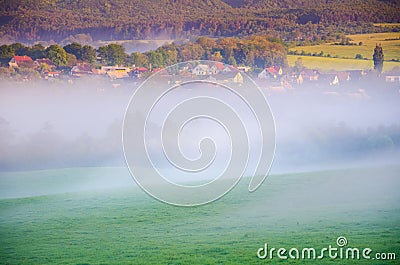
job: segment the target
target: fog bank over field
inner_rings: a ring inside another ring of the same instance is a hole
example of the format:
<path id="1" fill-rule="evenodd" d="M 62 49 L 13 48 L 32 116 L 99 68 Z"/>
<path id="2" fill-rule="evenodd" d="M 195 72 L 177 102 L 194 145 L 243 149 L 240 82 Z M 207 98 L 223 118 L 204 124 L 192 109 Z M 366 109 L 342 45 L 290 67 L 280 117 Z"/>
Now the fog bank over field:
<path id="1" fill-rule="evenodd" d="M 85 166 L 125 166 L 124 161 L 121 136 L 123 116 L 130 98 L 135 89 L 135 84 L 126 81 L 119 86 L 114 86 L 108 80 L 96 79 L 75 79 L 74 83 L 41 81 L 21 83 L 1 81 L 0 86 L 0 171 L 13 171 Z M 365 88 L 364 96 L 354 97 L 338 89 L 338 93 L 334 95 L 315 90 L 307 92 L 301 90 L 288 93 L 276 93 L 266 92 L 275 119 L 276 129 L 276 155 L 271 171 L 273 173 L 293 171 L 380 164 L 399 164 L 397 157 L 400 153 L 400 94 L 396 91 L 373 88 Z M 198 125 L 198 134 L 204 134 L 213 127 Z M 198 147 L 198 142 L 186 144 Z M 249 130 L 258 130 L 252 126 Z M 220 137 L 226 137 L 225 132 Z M 238 112 L 242 111 L 239 106 Z"/>

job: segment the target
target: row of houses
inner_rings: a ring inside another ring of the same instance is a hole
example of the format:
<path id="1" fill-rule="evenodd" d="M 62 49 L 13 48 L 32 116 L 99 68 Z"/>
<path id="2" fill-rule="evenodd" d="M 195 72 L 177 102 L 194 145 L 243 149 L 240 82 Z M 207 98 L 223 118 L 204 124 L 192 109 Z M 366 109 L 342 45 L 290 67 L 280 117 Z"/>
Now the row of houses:
<path id="1" fill-rule="evenodd" d="M 270 80 L 287 82 L 293 84 L 301 85 L 304 83 L 318 83 L 316 82 L 332 85 L 338 85 L 353 81 L 358 81 L 369 76 L 376 76 L 376 72 L 369 70 L 370 71 L 362 70 L 354 70 L 342 71 L 327 73 L 321 73 L 320 71 L 313 69 L 304 69 L 299 73 L 293 72 L 285 74 L 282 67 L 276 66 L 264 68 L 257 76 L 259 80 Z M 400 70 L 393 70 L 382 75 L 386 82 L 400 82 Z"/>
<path id="2" fill-rule="evenodd" d="M 143 67 L 129 67 L 107 66 L 103 66 L 99 69 L 93 68 L 90 64 L 84 63 L 78 63 L 70 69 L 69 74 L 74 77 L 79 77 L 97 75 L 104 75 L 108 76 L 112 80 L 116 79 L 131 78 L 140 78 L 144 72 L 148 72 L 148 69 Z M 51 60 L 47 58 L 43 58 L 35 60 L 28 56 L 13 56 L 9 62 L 8 65 L 13 68 L 29 68 L 39 70 L 42 72 L 45 78 L 56 77 L 60 76 L 61 72 Z M 159 69 L 153 69 L 156 71 Z"/>
<path id="3" fill-rule="evenodd" d="M 228 83 L 243 84 L 244 78 L 240 71 L 239 72 L 237 68 L 230 66 L 218 62 L 210 65 L 202 64 L 197 65 L 192 69 L 188 69 L 192 76 L 199 77 L 211 81 L 221 81 L 224 83 Z M 242 68 L 241 71 L 248 71 L 247 68 Z"/>
<path id="4" fill-rule="evenodd" d="M 292 72 L 285 73 L 283 68 L 279 66 L 272 66 L 264 69 L 257 75 L 258 81 L 269 81 L 299 85 L 310 83 L 320 83 L 332 85 L 338 85 L 353 81 L 357 81 L 375 73 L 372 71 L 358 70 L 354 70 L 326 73 L 321 73 L 320 71 L 312 69 L 303 69 L 300 73 Z M 248 72 L 252 69 L 246 66 L 238 67 L 229 66 L 225 64 L 217 62 L 217 63 L 195 65 L 192 69 L 181 69 L 191 75 L 205 79 L 214 80 L 222 80 L 240 84 L 243 83 L 243 76 L 240 72 Z M 95 75 L 104 75 L 108 77 L 112 80 L 123 79 L 139 79 L 150 70 L 144 67 L 131 67 L 103 66 L 99 69 L 92 68 L 88 63 L 79 63 L 71 68 L 69 74 L 74 77 L 79 77 Z M 15 68 L 21 67 L 39 69 L 40 67 L 45 78 L 58 77 L 61 73 L 50 59 L 44 58 L 33 60 L 28 56 L 14 56 L 9 62 L 9 66 Z M 400 70 L 393 70 L 382 75 L 386 82 L 400 82 Z M 152 72 L 156 72 L 162 69 L 152 69 Z"/>
<path id="5" fill-rule="evenodd" d="M 149 72 L 149 69 L 142 67 L 130 67 L 108 66 L 103 66 L 99 69 L 94 68 L 90 65 L 86 63 L 78 63 L 70 69 L 69 74 L 73 77 L 80 77 L 98 75 L 104 75 L 108 77 L 112 80 L 123 79 L 140 79 L 145 73 Z M 212 65 L 198 64 L 192 69 L 182 69 L 185 71 L 187 70 L 193 76 L 207 78 L 211 80 L 229 80 L 236 83 L 243 83 L 243 76 L 231 67 L 221 63 L 210 64 Z M 21 67 L 38 69 L 44 65 L 46 70 L 44 72 L 45 77 L 56 77 L 60 75 L 62 71 L 56 71 L 56 67 L 50 59 L 44 58 L 33 61 L 30 56 L 14 56 L 9 62 L 9 66 L 15 68 Z M 245 72 L 251 69 L 248 67 L 241 67 L 241 71 Z M 155 68 L 150 72 L 156 72 L 162 69 Z"/>
<path id="6" fill-rule="evenodd" d="M 74 77 L 79 77 L 95 75 L 104 75 L 108 77 L 112 80 L 123 79 L 133 79 L 131 78 L 137 79 L 141 78 L 143 74 L 149 72 L 148 68 L 142 67 L 131 67 L 109 66 L 103 66 L 99 69 L 92 68 L 89 64 L 81 63 L 73 67 L 70 72 L 70 75 Z M 157 68 L 152 70 L 152 73 L 161 70 Z"/>
<path id="7" fill-rule="evenodd" d="M 31 57 L 27 56 L 14 56 L 9 62 L 9 67 L 14 68 L 18 68 L 20 67 L 25 68 L 38 69 L 43 66 L 43 73 L 46 78 L 49 77 L 58 77 L 61 73 L 62 72 L 56 70 L 56 66 L 50 59 L 46 58 L 42 58 L 34 60 Z"/>

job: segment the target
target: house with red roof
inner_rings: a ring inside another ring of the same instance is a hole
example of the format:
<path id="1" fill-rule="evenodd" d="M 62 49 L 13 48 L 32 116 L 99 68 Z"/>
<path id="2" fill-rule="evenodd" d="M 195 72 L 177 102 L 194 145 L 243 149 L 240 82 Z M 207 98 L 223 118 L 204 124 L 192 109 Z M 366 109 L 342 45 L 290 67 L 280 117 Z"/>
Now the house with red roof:
<path id="1" fill-rule="evenodd" d="M 278 66 L 272 66 L 265 68 L 259 75 L 258 73 L 258 78 L 261 79 L 266 79 L 271 78 L 276 79 L 280 76 L 282 76 L 283 72 L 282 67 Z"/>
<path id="2" fill-rule="evenodd" d="M 23 56 L 14 56 L 9 62 L 9 66 L 15 68 L 21 67 L 28 68 L 34 68 L 35 66 L 33 61 L 31 57 L 25 55 Z"/>
<path id="3" fill-rule="evenodd" d="M 143 73 L 149 72 L 148 71 L 148 69 L 144 67 L 136 67 L 132 69 L 131 69 L 129 73 L 129 76 L 135 78 L 141 78 Z M 160 68 L 157 68 L 153 69 L 153 72 L 157 72 L 161 70 Z"/>
<path id="4" fill-rule="evenodd" d="M 217 74 L 222 71 L 223 71 L 225 67 L 223 63 L 219 62 L 216 62 L 215 64 L 210 67 L 211 73 L 213 74 Z"/>

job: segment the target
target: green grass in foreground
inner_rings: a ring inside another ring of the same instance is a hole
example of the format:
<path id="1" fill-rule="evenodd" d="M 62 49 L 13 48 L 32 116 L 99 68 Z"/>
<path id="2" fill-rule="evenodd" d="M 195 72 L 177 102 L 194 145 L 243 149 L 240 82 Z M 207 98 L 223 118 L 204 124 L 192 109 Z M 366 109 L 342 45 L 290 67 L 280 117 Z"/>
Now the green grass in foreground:
<path id="1" fill-rule="evenodd" d="M 368 248 L 382 252 L 396 252 L 398 259 L 400 246 L 400 196 L 398 192 L 399 166 L 373 169 L 332 171 L 270 176 L 260 189 L 254 193 L 246 192 L 249 179 L 245 179 L 232 192 L 216 202 L 200 207 L 186 208 L 169 206 L 152 199 L 137 188 L 115 188 L 110 190 L 86 191 L 25 198 L 0 200 L 0 264 L 282 264 L 398 264 L 398 261 L 332 260 L 328 258 L 321 260 L 259 260 L 256 256 L 257 249 L 267 242 L 272 247 L 298 248 L 309 247 L 320 248 L 335 245 L 337 236 L 347 236 L 349 247 Z M 74 171 L 84 175 L 84 170 Z M 28 181 L 31 172 L 26 172 Z"/>

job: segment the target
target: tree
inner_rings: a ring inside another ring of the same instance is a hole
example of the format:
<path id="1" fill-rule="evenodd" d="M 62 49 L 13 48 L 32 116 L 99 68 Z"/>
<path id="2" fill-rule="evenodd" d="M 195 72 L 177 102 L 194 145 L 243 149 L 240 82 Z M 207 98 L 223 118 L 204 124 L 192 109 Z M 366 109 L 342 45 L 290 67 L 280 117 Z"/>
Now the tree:
<path id="1" fill-rule="evenodd" d="M 124 65 L 126 64 L 127 54 L 125 53 L 125 49 L 122 45 L 114 44 L 110 44 L 109 47 L 110 53 L 113 59 L 114 64 L 117 65 Z"/>
<path id="2" fill-rule="evenodd" d="M 81 60 L 89 63 L 92 64 L 96 62 L 96 51 L 93 47 L 88 45 L 84 45 L 81 50 Z"/>
<path id="3" fill-rule="evenodd" d="M 50 45 L 46 50 L 46 54 L 49 59 L 57 66 L 65 66 L 67 63 L 67 53 L 61 46 L 57 45 Z"/>
<path id="4" fill-rule="evenodd" d="M 190 44 L 184 45 L 181 47 L 180 48 L 179 53 L 181 61 L 198 60 L 200 60 L 202 57 L 204 53 L 203 47 L 196 43 L 194 44 Z"/>
<path id="5" fill-rule="evenodd" d="M 100 56 L 102 59 L 103 63 L 104 63 L 111 66 L 112 65 L 125 65 L 126 63 L 127 56 L 125 52 L 125 48 L 121 45 L 117 44 L 110 44 L 108 45 L 99 47 L 98 51 Z"/>
<path id="6" fill-rule="evenodd" d="M 155 68 L 162 67 L 164 66 L 164 62 L 163 58 L 162 53 L 155 51 L 151 51 L 147 53 L 147 57 L 149 58 L 149 62 L 151 65 L 151 66 Z"/>
<path id="7" fill-rule="evenodd" d="M 27 55 L 28 53 L 28 47 L 27 47 L 20 43 L 14 43 L 12 44 L 11 45 L 11 46 L 14 50 L 15 51 L 15 55 L 24 56 L 22 55 Z"/>
<path id="8" fill-rule="evenodd" d="M 103 64 L 109 64 L 109 57 L 108 46 L 102 46 L 98 48 L 98 51 L 99 55 L 101 58 Z"/>
<path id="9" fill-rule="evenodd" d="M 68 67 L 72 68 L 74 66 L 77 64 L 77 59 L 75 55 L 73 54 L 67 53 L 66 59 L 67 57 L 67 63 Z"/>
<path id="10" fill-rule="evenodd" d="M 374 50 L 373 58 L 374 64 L 374 68 L 379 74 L 382 72 L 383 66 L 384 57 L 383 50 L 381 44 L 376 44 L 376 46 Z"/>
<path id="11" fill-rule="evenodd" d="M 67 53 L 75 55 L 76 59 L 81 60 L 82 56 L 82 45 L 76 42 L 74 42 L 72 43 L 67 45 L 63 47 L 64 49 Z"/>
<path id="12" fill-rule="evenodd" d="M 7 60 L 11 58 L 15 55 L 15 50 L 10 46 L 6 45 L 2 45 L 1 47 L 0 45 L 0 59 L 7 59 Z"/>
<path id="13" fill-rule="evenodd" d="M 45 57 L 46 55 L 45 50 L 46 50 L 44 46 L 43 45 L 39 43 L 40 44 L 36 44 L 29 48 L 28 53 L 29 56 L 34 60 Z"/>
<path id="14" fill-rule="evenodd" d="M 237 64 L 235 59 L 234 56 L 230 56 L 227 61 L 228 64 L 234 66 L 238 65 Z"/>
<path id="15" fill-rule="evenodd" d="M 133 52 L 131 55 L 131 60 L 132 64 L 133 64 L 137 67 L 147 67 L 149 65 L 149 61 L 147 56 L 144 54 L 137 52 Z"/>
<path id="16" fill-rule="evenodd" d="M 301 57 L 298 57 L 295 63 L 294 68 L 294 69 L 296 73 L 299 73 L 304 69 L 304 65 Z"/>
<path id="17" fill-rule="evenodd" d="M 169 45 L 166 45 L 157 49 L 158 50 L 162 53 L 163 58 L 164 62 L 164 66 L 168 66 L 176 64 L 178 61 L 178 55 L 177 46 L 173 43 Z"/>
<path id="18" fill-rule="evenodd" d="M 221 62 L 223 59 L 222 55 L 221 57 L 221 52 L 219 51 L 215 51 L 211 56 L 210 60 L 211 59 L 213 61 L 217 61 Z"/>
<path id="19" fill-rule="evenodd" d="M 51 71 L 51 67 L 47 64 L 45 63 L 41 63 L 37 69 L 40 73 L 43 73 Z"/>

